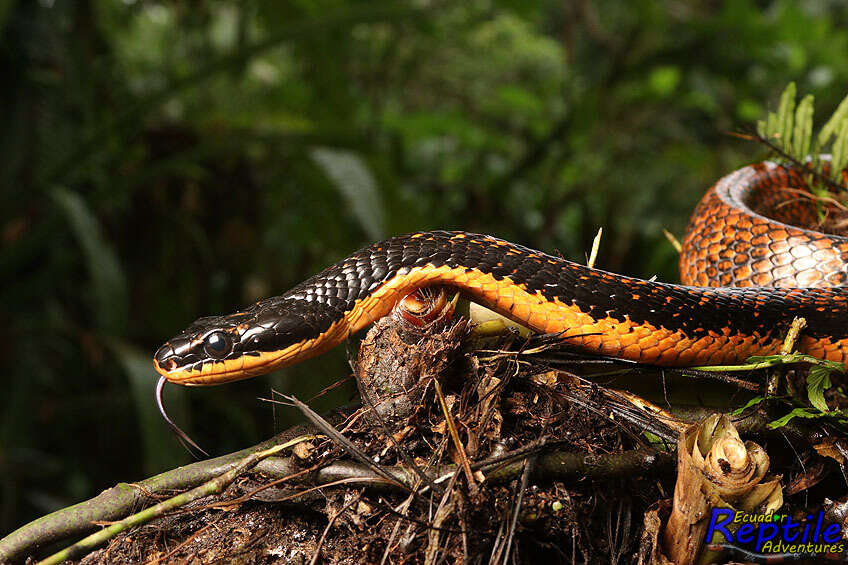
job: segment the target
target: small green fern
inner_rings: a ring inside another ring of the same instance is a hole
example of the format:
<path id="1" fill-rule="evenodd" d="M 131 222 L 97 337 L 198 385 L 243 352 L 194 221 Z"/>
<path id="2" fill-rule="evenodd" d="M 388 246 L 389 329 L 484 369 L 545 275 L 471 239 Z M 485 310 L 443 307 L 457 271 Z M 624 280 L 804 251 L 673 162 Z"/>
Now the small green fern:
<path id="1" fill-rule="evenodd" d="M 839 105 L 833 114 L 821 129 L 813 142 L 814 98 L 812 94 L 805 95 L 796 106 L 796 86 L 793 81 L 783 91 L 777 111 L 767 113 L 766 119 L 757 122 L 757 137 L 781 157 L 803 167 L 809 158 L 811 171 L 822 181 L 823 173 L 820 160 L 821 153 L 831 152 L 831 165 L 828 185 L 835 184 L 842 187 L 842 171 L 848 163 L 848 95 Z"/>

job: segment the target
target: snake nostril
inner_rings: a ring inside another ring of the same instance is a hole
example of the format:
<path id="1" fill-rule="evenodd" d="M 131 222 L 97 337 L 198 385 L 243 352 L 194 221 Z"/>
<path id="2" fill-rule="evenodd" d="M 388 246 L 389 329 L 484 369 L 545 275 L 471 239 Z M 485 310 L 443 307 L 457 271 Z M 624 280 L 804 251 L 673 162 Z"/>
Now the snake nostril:
<path id="1" fill-rule="evenodd" d="M 158 349 L 154 355 L 154 360 L 159 368 L 164 371 L 171 371 L 177 368 L 178 364 L 177 360 L 174 358 L 175 352 L 173 348 L 169 344 L 165 344 Z"/>

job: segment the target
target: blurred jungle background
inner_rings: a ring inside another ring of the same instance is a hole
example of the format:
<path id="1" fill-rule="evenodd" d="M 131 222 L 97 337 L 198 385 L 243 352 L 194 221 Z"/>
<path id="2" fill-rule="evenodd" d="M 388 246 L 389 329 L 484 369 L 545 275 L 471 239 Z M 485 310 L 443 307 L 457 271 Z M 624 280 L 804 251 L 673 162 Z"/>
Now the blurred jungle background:
<path id="1" fill-rule="evenodd" d="M 191 460 L 154 411 L 152 351 L 198 316 L 227 312 L 288 288 L 367 243 L 392 234 L 439 228 L 482 231 L 582 261 L 598 226 L 605 228 L 598 265 L 610 271 L 676 281 L 676 254 L 661 229 L 681 235 L 693 206 L 707 187 L 726 172 L 763 156 L 760 147 L 729 137 L 775 107 L 782 88 L 793 79 L 802 93 L 814 93 L 819 116 L 828 115 L 845 94 L 848 74 L 848 9 L 842 1 L 546 0 L 473 0 L 469 1 L 219 0 L 1 0 L 0 5 L 0 125 L 0 357 L 0 534 L 51 510 L 85 499 L 119 481 L 133 481 Z M 316 360 L 254 380 L 219 388 L 169 389 L 165 396 L 173 417 L 216 456 L 253 444 L 300 419 L 297 412 L 262 401 L 278 389 L 307 400 L 349 373 L 343 347 Z M 354 385 L 350 382 L 311 401 L 320 410 L 356 399 Z"/>

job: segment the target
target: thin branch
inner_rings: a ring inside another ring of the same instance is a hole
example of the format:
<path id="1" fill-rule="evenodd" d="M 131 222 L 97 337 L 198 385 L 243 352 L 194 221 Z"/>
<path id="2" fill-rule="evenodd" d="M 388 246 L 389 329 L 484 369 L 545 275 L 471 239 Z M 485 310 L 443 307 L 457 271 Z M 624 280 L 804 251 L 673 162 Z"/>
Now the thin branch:
<path id="1" fill-rule="evenodd" d="M 195 500 L 221 492 L 242 473 L 253 467 L 262 460 L 284 450 L 300 440 L 296 439 L 290 442 L 284 443 L 259 452 L 249 454 L 233 468 L 208 482 L 187 492 L 180 494 L 117 522 L 52 555 L 38 564 L 41 565 L 56 565 L 79 555 L 86 553 L 119 534 L 135 526 L 144 524 L 160 516 L 169 511 L 183 506 Z"/>
<path id="2" fill-rule="evenodd" d="M 729 135 L 750 141 L 752 140 L 765 145 L 768 149 L 787 161 L 800 171 L 809 174 L 817 180 L 823 185 L 826 186 L 836 193 L 843 192 L 845 188 L 813 168 L 795 158 L 780 147 L 754 130 L 752 133 L 728 132 Z"/>
<path id="3" fill-rule="evenodd" d="M 54 512 L 24 525 L 0 540 L 0 563 L 19 561 L 52 543 L 91 532 L 98 523 L 122 519 L 136 509 L 147 505 L 151 496 L 173 491 L 190 489 L 231 470 L 245 457 L 315 431 L 311 426 L 297 425 L 257 445 L 234 453 L 211 459 L 197 462 L 153 476 L 136 484 L 121 483 L 104 491 L 94 498 Z M 297 470 L 297 465 L 288 459 L 273 458 L 262 462 L 259 467 L 266 465 L 281 472 L 291 473 Z M 350 411 L 335 410 L 328 416 L 333 422 L 343 421 Z"/>

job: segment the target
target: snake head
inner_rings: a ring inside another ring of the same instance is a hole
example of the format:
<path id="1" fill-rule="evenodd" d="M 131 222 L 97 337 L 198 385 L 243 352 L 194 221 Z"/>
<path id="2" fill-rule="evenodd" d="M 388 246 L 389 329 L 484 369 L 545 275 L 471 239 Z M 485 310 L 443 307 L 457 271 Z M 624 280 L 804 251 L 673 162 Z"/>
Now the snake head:
<path id="1" fill-rule="evenodd" d="M 185 385 L 202 385 L 221 384 L 260 375 L 291 363 L 303 348 L 310 345 L 322 335 L 295 305 L 278 305 L 259 302 L 247 310 L 228 315 L 200 318 L 160 347 L 154 355 L 154 368 L 169 381 Z"/>

